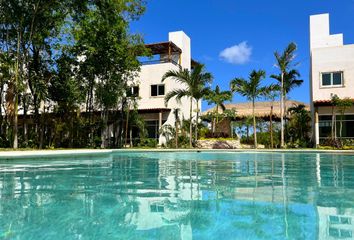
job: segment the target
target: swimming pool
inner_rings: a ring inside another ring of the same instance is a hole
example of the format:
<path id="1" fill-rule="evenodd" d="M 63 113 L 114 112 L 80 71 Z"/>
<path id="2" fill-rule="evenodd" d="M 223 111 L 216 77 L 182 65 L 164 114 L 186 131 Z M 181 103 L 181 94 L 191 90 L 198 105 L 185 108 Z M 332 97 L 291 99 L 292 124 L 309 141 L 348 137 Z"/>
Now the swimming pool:
<path id="1" fill-rule="evenodd" d="M 0 239 L 185 239 L 287 239 L 353 239 L 354 227 L 354 155 L 346 154 L 316 153 L 232 153 L 210 152 L 193 153 L 183 152 L 120 152 L 95 156 L 65 157 L 12 160 L 0 160 Z"/>

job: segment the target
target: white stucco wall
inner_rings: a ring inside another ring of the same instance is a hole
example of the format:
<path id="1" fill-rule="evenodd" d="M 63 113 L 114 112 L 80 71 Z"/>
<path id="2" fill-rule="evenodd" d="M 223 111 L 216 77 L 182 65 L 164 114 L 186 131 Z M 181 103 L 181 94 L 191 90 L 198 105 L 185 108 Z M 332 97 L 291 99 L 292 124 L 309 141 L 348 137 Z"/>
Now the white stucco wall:
<path id="1" fill-rule="evenodd" d="M 354 98 L 353 88 L 354 90 L 354 44 L 348 45 L 343 45 L 343 34 L 330 35 L 329 22 L 329 14 L 321 14 L 319 15 L 310 16 L 310 36 L 311 58 L 311 75 L 310 73 L 311 81 L 312 101 L 326 100 L 330 100 L 332 94 L 336 94 L 341 98 L 349 97 Z M 333 87 L 321 86 L 321 73 L 330 72 L 337 72 L 339 71 L 343 72 L 343 78 L 344 82 L 343 86 Z"/>
<path id="2" fill-rule="evenodd" d="M 345 45 L 336 47 L 316 48 L 311 50 L 311 57 L 312 71 L 311 75 L 312 83 L 313 101 L 324 100 L 331 100 L 331 94 L 337 94 L 341 98 L 349 97 L 354 99 L 354 44 L 351 45 Z M 328 72 L 337 72 L 339 71 L 343 72 L 343 86 L 333 87 L 321 86 L 321 73 Z"/>
<path id="3" fill-rule="evenodd" d="M 180 110 L 179 115 L 180 119 L 189 119 L 190 113 L 190 101 L 187 97 L 182 99 L 181 103 L 178 103 L 175 99 L 171 99 L 166 107 L 164 100 L 164 96 L 151 96 L 151 85 L 160 84 L 165 84 L 165 95 L 169 92 L 175 89 L 184 89 L 186 86 L 172 79 L 167 79 L 162 83 L 162 78 L 165 73 L 170 70 L 179 71 L 180 67 L 177 65 L 170 62 L 166 62 L 164 63 L 160 63 L 143 65 L 139 74 L 135 82 L 139 84 L 139 94 L 138 109 L 148 109 L 167 108 L 171 109 L 171 113 L 168 116 L 165 124 L 175 125 L 175 117 L 172 110 L 177 108 Z M 169 33 L 169 40 L 178 46 L 182 50 L 181 59 L 181 68 L 191 70 L 191 42 L 189 37 L 182 31 Z M 160 135 L 159 144 L 163 144 L 166 140 Z M 193 110 L 196 110 L 196 102 L 193 100 Z M 193 111 L 193 116 L 195 116 L 197 112 Z M 173 59 L 177 62 L 178 59 Z M 201 104 L 199 106 L 200 109 Z"/>
<path id="4" fill-rule="evenodd" d="M 316 118 L 314 104 L 315 101 L 329 101 L 333 95 L 337 95 L 340 98 L 350 98 L 354 99 L 354 44 L 344 45 L 343 42 L 343 34 L 330 34 L 330 27 L 329 14 L 322 14 L 310 16 L 310 54 L 311 58 L 310 67 L 310 89 L 312 120 L 314 142 L 318 145 L 319 143 L 319 124 L 314 122 Z M 343 84 L 340 86 L 322 86 L 322 73 L 329 73 L 332 72 L 342 72 Z M 332 110 L 331 107 L 320 106 L 316 108 L 319 115 L 331 115 Z M 346 114 L 354 114 L 354 109 L 352 108 L 346 110 Z"/>

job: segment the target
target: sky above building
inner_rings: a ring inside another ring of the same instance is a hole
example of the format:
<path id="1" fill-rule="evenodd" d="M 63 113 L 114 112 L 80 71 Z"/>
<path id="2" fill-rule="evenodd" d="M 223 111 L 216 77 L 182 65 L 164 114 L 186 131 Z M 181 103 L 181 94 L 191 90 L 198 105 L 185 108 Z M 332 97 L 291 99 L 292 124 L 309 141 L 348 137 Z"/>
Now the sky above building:
<path id="1" fill-rule="evenodd" d="M 218 85 L 224 90 L 229 90 L 229 81 L 236 77 L 246 78 L 253 69 L 264 69 L 268 75 L 263 84 L 275 83 L 269 76 L 280 72 L 275 66 L 274 51 L 282 51 L 291 42 L 295 42 L 298 46 L 297 56 L 295 62 L 304 82 L 302 86 L 293 90 L 290 94 L 290 98 L 308 103 L 310 98 L 309 83 L 310 56 L 309 49 L 309 16 L 315 14 L 330 13 L 330 20 L 331 34 L 344 33 L 344 44 L 354 44 L 354 0 L 272 0 L 266 1 L 259 0 L 148 0 L 146 12 L 139 20 L 131 25 L 131 32 L 142 34 L 146 43 L 168 41 L 168 32 L 183 30 L 191 39 L 192 57 L 199 62 L 204 63 L 208 71 L 214 75 L 213 88 Z M 234 93 L 233 102 L 240 102 L 247 100 Z M 209 107 L 204 101 L 203 110 Z"/>

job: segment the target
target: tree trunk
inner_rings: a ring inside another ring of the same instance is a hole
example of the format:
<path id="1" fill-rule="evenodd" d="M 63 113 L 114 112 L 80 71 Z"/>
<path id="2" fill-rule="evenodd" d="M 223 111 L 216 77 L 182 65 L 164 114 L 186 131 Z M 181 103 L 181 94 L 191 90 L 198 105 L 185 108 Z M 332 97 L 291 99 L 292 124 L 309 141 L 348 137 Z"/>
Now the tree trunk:
<path id="1" fill-rule="evenodd" d="M 255 110 L 255 102 L 253 98 L 252 104 L 252 108 L 253 122 L 254 138 L 254 147 L 257 148 L 257 134 L 256 125 Z"/>
<path id="2" fill-rule="evenodd" d="M 340 137 L 340 140 L 342 140 L 342 125 L 344 114 L 344 112 L 341 112 L 340 128 L 340 135 L 339 133 Z"/>
<path id="3" fill-rule="evenodd" d="M 103 110 L 103 114 L 102 118 L 103 122 L 103 128 L 101 132 L 101 139 L 102 143 L 101 144 L 101 148 L 105 148 L 106 146 L 105 141 L 106 143 L 106 139 L 108 139 L 108 133 L 107 135 L 108 129 L 108 110 Z"/>
<path id="4" fill-rule="evenodd" d="M 274 146 L 273 135 L 273 125 L 272 121 L 273 111 L 273 102 L 271 106 L 270 117 L 270 146 L 272 150 Z"/>
<path id="5" fill-rule="evenodd" d="M 122 101 L 120 113 L 119 120 L 118 132 L 117 137 L 117 143 L 118 147 L 122 147 L 123 143 L 123 137 L 124 121 L 124 114 L 125 116 L 124 109 L 126 104 L 126 100 L 125 97 Z"/>
<path id="6" fill-rule="evenodd" d="M 22 37 L 20 31 L 20 29 L 18 29 L 17 40 L 17 51 L 15 75 L 14 94 L 14 101 L 15 99 L 14 107 L 13 132 L 13 148 L 16 149 L 18 148 L 18 94 L 19 74 L 19 70 L 20 46 L 20 42 Z"/>
<path id="7" fill-rule="evenodd" d="M 178 109 L 175 109 L 175 147 L 177 150 L 178 146 L 178 118 L 179 120 L 178 115 Z"/>
<path id="8" fill-rule="evenodd" d="M 0 89 L 0 138 L 3 137 L 4 133 L 3 128 L 3 118 L 4 120 L 2 113 L 3 103 L 2 99 L 4 98 L 2 96 L 3 92 L 3 86 L 5 85 L 2 85 Z"/>
<path id="9" fill-rule="evenodd" d="M 41 149 L 43 148 L 44 138 L 44 133 L 45 129 L 44 125 L 45 119 L 44 120 L 45 116 L 45 104 L 43 104 L 43 111 L 41 115 L 40 133 L 39 146 L 40 150 Z"/>
<path id="10" fill-rule="evenodd" d="M 334 106 L 332 106 L 332 118 L 331 133 L 331 139 L 334 140 L 335 138 L 334 132 L 335 118 L 334 110 Z"/>
<path id="11" fill-rule="evenodd" d="M 125 132 L 125 148 L 127 145 L 128 132 L 129 122 L 129 112 L 130 114 L 129 104 L 128 107 L 126 119 Z"/>
<path id="12" fill-rule="evenodd" d="M 27 98 L 26 94 L 23 98 L 23 134 L 24 144 L 27 148 L 28 139 L 28 135 L 27 122 L 27 101 L 26 96 Z"/>
<path id="13" fill-rule="evenodd" d="M 199 113 L 199 104 L 197 99 L 196 106 L 196 111 L 197 109 L 196 116 L 196 121 L 195 136 L 195 141 L 199 140 L 198 139 L 198 127 Z"/>
<path id="14" fill-rule="evenodd" d="M 281 103 L 280 109 L 281 127 L 281 148 L 283 148 L 285 147 L 284 140 L 284 72 L 282 72 L 281 75 L 281 95 L 280 99 Z"/>
<path id="15" fill-rule="evenodd" d="M 192 147 L 192 136 L 193 138 L 192 131 L 192 111 L 193 105 L 192 107 L 193 103 L 193 99 L 194 98 L 190 97 L 190 127 L 189 136 L 190 140 L 189 138 L 190 142 L 189 140 L 190 146 L 191 149 Z"/>

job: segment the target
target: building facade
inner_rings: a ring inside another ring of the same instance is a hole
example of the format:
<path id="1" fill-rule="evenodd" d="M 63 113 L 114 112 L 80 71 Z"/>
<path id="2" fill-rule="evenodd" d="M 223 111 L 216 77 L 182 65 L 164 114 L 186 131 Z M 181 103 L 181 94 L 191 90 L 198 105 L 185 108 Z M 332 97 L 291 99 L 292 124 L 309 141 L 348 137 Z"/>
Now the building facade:
<path id="1" fill-rule="evenodd" d="M 140 72 L 135 80 L 131 84 L 132 94 L 135 94 L 138 98 L 137 102 L 139 115 L 144 119 L 147 128 L 148 138 L 158 140 L 159 145 L 165 144 L 167 139 L 165 135 L 160 132 L 161 127 L 165 125 L 170 125 L 175 128 L 176 116 L 178 112 L 178 120 L 189 119 L 190 115 L 190 99 L 186 98 L 182 98 L 181 102 L 177 102 L 173 97 L 165 106 L 165 95 L 170 91 L 177 89 L 182 89 L 186 87 L 182 84 L 170 78 L 162 82 L 162 78 L 165 73 L 170 70 L 178 71 L 181 69 L 186 69 L 191 70 L 192 66 L 194 62 L 191 57 L 191 39 L 182 31 L 170 32 L 168 41 L 150 44 L 145 45 L 151 50 L 152 57 L 141 59 L 142 64 Z M 132 131 L 132 138 L 138 137 L 138 129 Z M 196 113 L 196 102 L 193 100 L 193 117 Z"/>
<path id="2" fill-rule="evenodd" d="M 310 56 L 311 60 L 310 71 L 310 82 L 311 110 L 313 118 L 313 136 L 316 146 L 330 137 L 332 133 L 332 110 L 336 118 L 333 128 L 337 138 L 354 138 L 354 106 L 345 109 L 344 114 L 339 111 L 338 107 L 333 108 L 331 100 L 333 96 L 337 95 L 340 99 L 349 98 L 354 101 L 354 44 L 343 45 L 343 34 L 330 34 L 329 14 L 322 14 L 310 16 Z"/>

